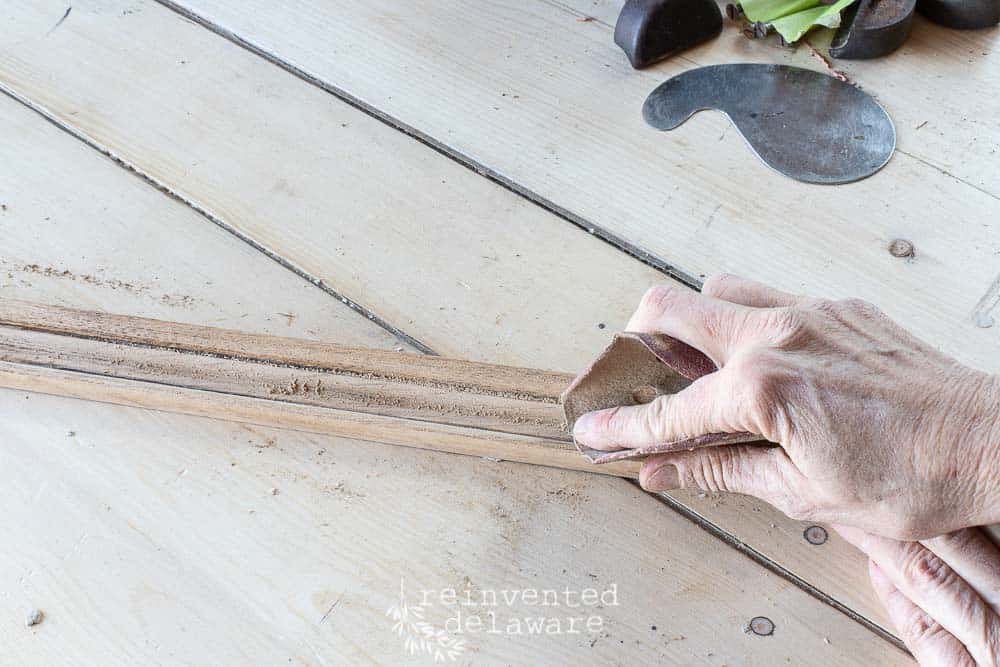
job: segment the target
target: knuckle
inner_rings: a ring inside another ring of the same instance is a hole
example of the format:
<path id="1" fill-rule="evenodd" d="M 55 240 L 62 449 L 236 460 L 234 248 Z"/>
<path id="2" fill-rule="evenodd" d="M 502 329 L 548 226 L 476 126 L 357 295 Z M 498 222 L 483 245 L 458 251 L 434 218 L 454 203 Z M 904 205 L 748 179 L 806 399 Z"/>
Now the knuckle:
<path id="1" fill-rule="evenodd" d="M 661 284 L 649 288 L 642 297 L 639 308 L 640 311 L 654 315 L 659 315 L 669 310 L 676 302 L 680 295 L 679 289 L 669 285 Z"/>
<path id="2" fill-rule="evenodd" d="M 840 310 L 839 302 L 831 299 L 823 298 L 816 298 L 809 300 L 803 304 L 803 307 L 815 312 L 826 315 L 836 315 Z"/>
<path id="3" fill-rule="evenodd" d="M 905 545 L 902 557 L 902 575 L 919 589 L 926 590 L 949 587 L 952 583 L 954 576 L 950 568 L 935 554 L 918 543 L 914 542 Z"/>
<path id="4" fill-rule="evenodd" d="M 868 319 L 874 319 L 880 316 L 882 312 L 877 307 L 869 302 L 859 298 L 850 298 L 842 301 L 841 306 L 842 309 L 855 315 Z"/>
<path id="5" fill-rule="evenodd" d="M 760 321 L 760 327 L 767 333 L 767 338 L 775 348 L 783 349 L 796 341 L 806 328 L 806 319 L 801 309 L 794 307 L 784 307 L 765 310 L 756 315 Z"/>
<path id="6" fill-rule="evenodd" d="M 695 487 L 708 492 L 727 492 L 746 493 L 750 490 L 752 470 L 738 447 L 707 447 L 698 450 L 685 457 L 680 457 L 679 471 L 683 486 Z"/>
<path id="7" fill-rule="evenodd" d="M 714 308 L 707 308 L 699 313 L 698 324 L 706 336 L 711 340 L 725 340 L 729 339 L 733 332 L 735 323 L 728 312 Z"/>
<path id="8" fill-rule="evenodd" d="M 705 449 L 700 456 L 690 458 L 680 471 L 682 482 L 685 486 L 692 486 L 710 493 L 731 491 L 730 482 L 733 478 L 733 462 L 724 453 Z"/>
<path id="9" fill-rule="evenodd" d="M 840 300 L 816 299 L 808 303 L 807 308 L 837 320 L 856 319 L 874 320 L 883 318 L 884 314 L 877 306 L 863 299 L 857 298 L 849 298 Z"/>
<path id="10" fill-rule="evenodd" d="M 627 409 L 621 406 L 608 409 L 600 413 L 594 427 L 596 431 L 603 433 L 618 444 L 625 445 L 638 439 L 659 438 L 664 434 L 664 425 L 669 423 L 665 417 L 669 402 L 669 396 L 661 396 L 650 403 L 645 405 L 640 409 Z"/>
<path id="11" fill-rule="evenodd" d="M 728 293 L 737 279 L 735 275 L 723 272 L 710 276 L 703 284 L 702 289 L 702 293 L 708 296 L 716 297 L 720 297 Z"/>
<path id="12" fill-rule="evenodd" d="M 767 435 L 772 433 L 782 407 L 786 380 L 785 375 L 779 370 L 780 363 L 771 352 L 763 350 L 752 350 L 731 359 L 730 368 L 734 378 L 734 393 L 737 400 L 742 402 L 751 418 L 763 429 L 762 434 Z"/>
<path id="13" fill-rule="evenodd" d="M 626 419 L 620 407 L 614 407 L 596 413 L 594 418 L 593 429 L 598 432 L 606 434 L 613 437 L 617 436 L 625 430 L 626 423 Z"/>
<path id="14" fill-rule="evenodd" d="M 942 628 L 929 616 L 919 608 L 914 608 L 899 624 L 899 631 L 905 642 L 911 645 L 922 645 L 934 640 L 939 634 Z"/>
<path id="15" fill-rule="evenodd" d="M 671 395 L 663 395 L 657 397 L 642 410 L 638 413 L 643 421 L 643 428 L 645 432 L 658 436 L 662 434 L 664 425 L 669 423 L 669 413 L 671 402 Z"/>

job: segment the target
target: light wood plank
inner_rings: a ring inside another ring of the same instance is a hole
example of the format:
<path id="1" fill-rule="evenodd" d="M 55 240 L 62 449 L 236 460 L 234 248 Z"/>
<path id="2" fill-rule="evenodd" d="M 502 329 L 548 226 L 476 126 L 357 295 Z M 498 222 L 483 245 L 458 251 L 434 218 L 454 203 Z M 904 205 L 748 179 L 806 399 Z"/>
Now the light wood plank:
<path id="1" fill-rule="evenodd" d="M 891 60 L 851 66 L 860 84 L 879 98 L 898 121 L 901 150 L 880 174 L 858 183 L 834 187 L 802 185 L 762 167 L 720 114 L 700 114 L 672 133 L 658 133 L 643 125 L 639 110 L 646 95 L 665 78 L 710 60 L 789 60 L 794 56 L 768 45 L 750 44 L 732 28 L 715 42 L 646 71 L 634 72 L 612 41 L 609 26 L 597 21 L 582 22 L 564 8 L 543 2 L 342 2 L 299 0 L 279 7 L 264 1 L 171 0 L 417 131 L 485 169 L 568 211 L 584 225 L 608 231 L 695 276 L 728 269 L 788 289 L 836 297 L 857 296 L 871 300 L 928 341 L 964 361 L 992 371 L 1000 370 L 1000 326 L 982 327 L 996 315 L 995 299 L 981 304 L 998 277 L 1000 176 L 995 168 L 1000 97 L 1000 72 L 994 51 L 998 31 L 978 37 L 954 33 L 938 44 L 927 27 L 919 24 L 915 40 Z M 893 238 L 910 239 L 918 253 L 912 261 L 893 258 L 886 249 Z M 968 184 L 937 169 L 968 163 Z M 919 131 L 913 128 L 918 118 L 932 120 Z M 931 133 L 944 133 L 939 141 L 924 141 Z"/>
<path id="2" fill-rule="evenodd" d="M 121 156 L 229 224 L 246 233 L 443 352 L 467 358 L 568 370 L 580 369 L 625 321 L 643 289 L 664 277 L 424 147 L 156 5 L 76 3 L 73 16 L 37 48 L 54 9 L 34 8 L 16 13 L 1 25 L 18 45 L 0 65 L 0 80 L 42 104 L 47 113 Z M 787 569 L 868 618 L 884 624 L 884 613 L 869 591 L 863 557 L 835 536 L 819 548 L 802 539 L 806 524 L 790 521 L 765 504 L 744 498 L 679 492 L 674 497 Z"/>
<path id="3" fill-rule="evenodd" d="M 805 656 L 826 665 L 909 664 L 902 653 L 783 580 L 759 568 L 747 571 L 744 558 L 649 498 L 636 498 L 629 486 L 608 478 L 387 447 L 373 458 L 371 444 L 265 429 L 242 430 L 220 422 L 0 390 L 0 413 L 4 414 L 5 480 L 0 489 L 6 524 L 19 538 L 0 553 L 0 636 L 5 658 L 15 664 L 127 663 L 234 664 L 427 664 L 426 658 L 408 658 L 384 611 L 397 601 L 402 577 L 412 605 L 420 602 L 420 589 L 495 590 L 607 588 L 617 583 L 618 604 L 597 610 L 607 623 L 599 635 L 508 636 L 470 633 L 460 664 L 796 664 Z M 775 634 L 764 638 L 745 632 L 745 622 L 759 614 L 774 620 Z M 438 603 L 427 607 L 426 620 L 441 628 L 455 610 Z M 503 618 L 539 614 L 539 607 L 518 604 L 494 610 Z M 33 606 L 48 614 L 42 624 L 26 630 L 21 617 Z M 630 507 L 628 522 L 607 508 Z"/>
<path id="4" fill-rule="evenodd" d="M 0 84 L 27 98 L 172 190 L 415 337 L 442 355 L 573 372 L 609 341 L 615 323 L 625 322 L 645 289 L 663 275 L 619 257 L 619 253 L 542 210 L 318 90 L 299 81 L 151 2 L 94 2 L 75 4 L 70 19 L 45 38 L 56 3 L 3 12 Z M 59 70 L 70 63 L 78 72 L 64 81 Z"/>
<path id="5" fill-rule="evenodd" d="M 401 575 L 415 587 L 588 587 L 618 582 L 622 605 L 604 612 L 608 627 L 592 647 L 589 639 L 543 637 L 513 645 L 509 637 L 477 639 L 468 652 L 476 663 L 599 661 L 687 662 L 710 659 L 772 664 L 809 651 L 839 664 L 907 662 L 904 655 L 786 582 L 755 566 L 625 483 L 569 473 L 384 447 L 376 455 L 369 443 L 261 429 L 5 390 L 0 392 L 4 457 L 0 496 L 10 537 L 0 553 L 0 638 L 4 659 L 15 664 L 291 662 L 295 664 L 399 663 L 406 658 L 383 613 L 395 597 Z M 54 303 L 82 304 L 142 315 L 392 348 L 399 344 L 324 295 L 5 97 L 0 99 L 6 158 L 1 161 L 3 258 L 15 266 L 36 264 L 58 270 L 8 277 L 2 293 Z M 771 639 L 744 634 L 745 617 L 762 613 L 774 619 L 779 629 Z M 41 625 L 25 629 L 24 616 L 36 606 L 47 614 Z M 187 295 L 183 309 L 162 295 Z M 637 518 L 623 523 L 617 508 L 626 508 Z"/>
<path id="6" fill-rule="evenodd" d="M 256 332 L 386 349 L 412 349 L 379 327 L 194 213 L 189 207 L 168 198 L 6 96 L 0 95 L 0 125 L 4 139 L 0 144 L 0 297 L 22 299 L 186 322 L 252 330 Z"/>

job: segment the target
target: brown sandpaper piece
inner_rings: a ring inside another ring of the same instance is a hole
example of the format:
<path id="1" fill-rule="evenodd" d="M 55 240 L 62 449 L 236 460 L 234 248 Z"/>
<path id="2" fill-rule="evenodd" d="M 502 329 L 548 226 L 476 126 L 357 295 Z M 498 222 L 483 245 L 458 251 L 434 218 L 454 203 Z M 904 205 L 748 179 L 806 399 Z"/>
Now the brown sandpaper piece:
<path id="1" fill-rule="evenodd" d="M 628 406 L 649 403 L 658 396 L 678 393 L 696 379 L 717 370 L 713 362 L 697 349 L 667 335 L 625 332 L 617 335 L 613 341 L 565 390 L 561 398 L 568 426 L 571 430 L 577 419 L 587 412 L 620 406 Z M 694 449 L 699 447 L 734 444 L 761 440 L 760 436 L 745 432 L 731 433 L 711 433 L 645 447 L 606 452 L 585 447 L 574 439 L 577 449 L 592 463 L 604 463 L 641 458 L 652 454 Z"/>

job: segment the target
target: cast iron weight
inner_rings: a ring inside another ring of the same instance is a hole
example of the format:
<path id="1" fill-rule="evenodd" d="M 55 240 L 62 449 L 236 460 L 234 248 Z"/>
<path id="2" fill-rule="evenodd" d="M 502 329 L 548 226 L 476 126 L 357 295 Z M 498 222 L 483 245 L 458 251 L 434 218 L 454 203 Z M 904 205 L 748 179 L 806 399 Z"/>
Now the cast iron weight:
<path id="1" fill-rule="evenodd" d="M 977 29 L 991 27 L 1000 22 L 1000 0 L 859 0 L 844 11 L 842 22 L 830 45 L 829 52 L 832 57 L 842 59 L 869 59 L 885 55 L 900 47 L 910 34 L 914 11 L 919 11 L 932 21 L 949 27 L 963 29 Z"/>
<path id="2" fill-rule="evenodd" d="M 917 0 L 860 0 L 844 10 L 841 25 L 834 37 L 829 48 L 830 56 L 841 59 L 868 59 L 880 57 L 897 49 L 909 36 Z"/>
<path id="3" fill-rule="evenodd" d="M 722 14 L 715 0 L 627 0 L 617 19 L 614 35 L 614 42 L 622 48 L 634 68 L 639 69 L 715 37 L 721 32 L 723 25 Z"/>
<path id="4" fill-rule="evenodd" d="M 988 28 L 1000 23 L 1000 0 L 918 0 L 918 10 L 929 19 L 944 26 L 960 29 L 979 29 Z"/>

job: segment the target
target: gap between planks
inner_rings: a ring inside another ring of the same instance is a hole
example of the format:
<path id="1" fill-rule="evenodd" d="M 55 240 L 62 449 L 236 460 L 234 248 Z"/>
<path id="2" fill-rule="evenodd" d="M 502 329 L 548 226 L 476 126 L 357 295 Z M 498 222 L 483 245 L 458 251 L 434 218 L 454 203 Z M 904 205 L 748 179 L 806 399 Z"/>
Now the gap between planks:
<path id="1" fill-rule="evenodd" d="M 866 628 L 878 636 L 902 650 L 909 652 L 903 641 L 888 630 L 820 589 L 747 543 L 723 529 L 695 510 L 667 494 L 662 492 L 655 495 L 662 503 L 759 565 L 788 581 L 819 601 L 835 609 Z M 638 486 L 638 481 L 633 482 Z"/>
<path id="2" fill-rule="evenodd" d="M 432 136 L 369 104 L 352 95 L 347 91 L 317 77 L 229 30 L 204 18 L 171 0 L 153 0 L 184 18 L 199 25 L 315 87 L 333 96 L 354 108 L 413 139 L 455 162 L 595 237 L 636 260 L 699 291 L 702 279 L 628 241 L 624 238 L 590 221 L 496 171 L 484 164 L 436 139 Z"/>
<path id="3" fill-rule="evenodd" d="M 435 356 L 439 354 L 429 346 L 395 326 L 367 307 L 349 298 L 276 251 L 270 249 L 193 201 L 185 197 L 153 176 L 118 155 L 108 147 L 101 144 L 62 120 L 43 106 L 35 103 L 0 81 L 0 92 L 34 112 L 53 125 L 101 154 L 126 171 L 141 179 L 163 194 L 188 207 L 201 216 L 294 274 L 335 298 L 359 315 L 365 317 L 403 342 L 426 354 Z"/>

